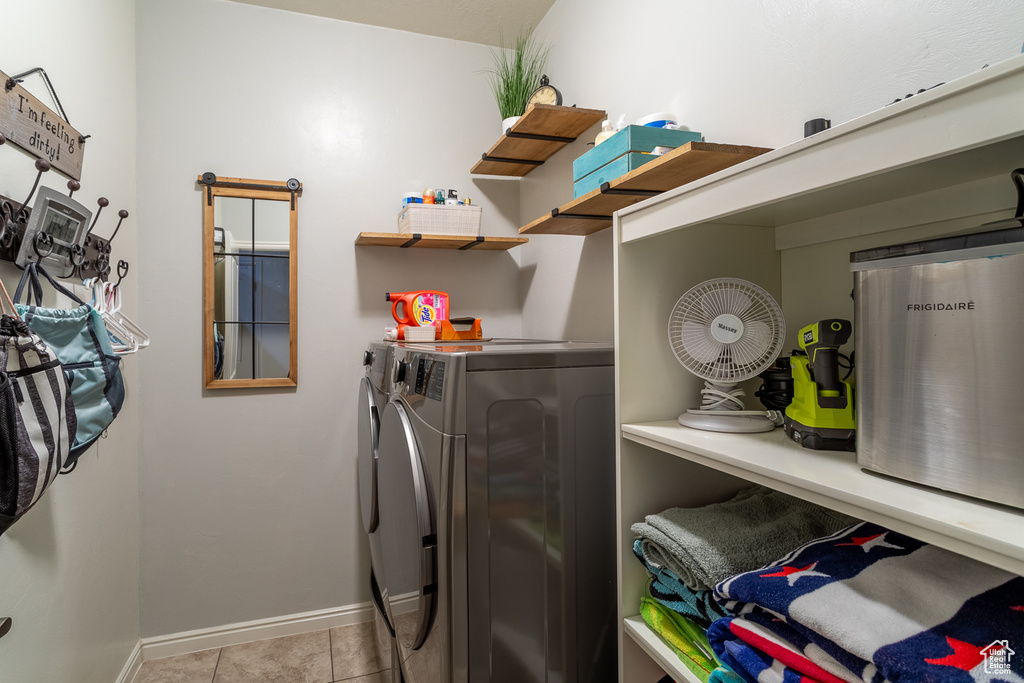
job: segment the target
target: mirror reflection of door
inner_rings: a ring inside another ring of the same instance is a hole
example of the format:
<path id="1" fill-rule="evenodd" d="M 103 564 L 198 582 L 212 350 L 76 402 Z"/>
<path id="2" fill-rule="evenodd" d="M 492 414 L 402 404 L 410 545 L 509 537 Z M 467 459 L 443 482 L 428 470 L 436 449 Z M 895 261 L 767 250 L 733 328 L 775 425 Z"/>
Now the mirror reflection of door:
<path id="1" fill-rule="evenodd" d="M 212 203 L 205 209 L 212 225 L 206 226 L 210 235 L 205 249 L 210 259 L 207 310 L 208 355 L 206 373 L 208 387 L 255 386 L 286 386 L 295 384 L 294 206 L 291 192 L 253 191 L 244 187 L 210 187 Z M 244 181 L 261 184 L 266 181 Z"/>

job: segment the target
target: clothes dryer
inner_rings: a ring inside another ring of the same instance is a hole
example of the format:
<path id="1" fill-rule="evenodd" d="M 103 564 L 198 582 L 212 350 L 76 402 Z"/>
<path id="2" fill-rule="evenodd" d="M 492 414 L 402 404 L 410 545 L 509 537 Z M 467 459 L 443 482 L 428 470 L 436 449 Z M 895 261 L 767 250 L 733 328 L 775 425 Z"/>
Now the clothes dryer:
<path id="1" fill-rule="evenodd" d="M 384 581 L 381 594 L 393 617 L 402 673 L 407 683 L 601 683 L 617 679 L 615 576 L 613 348 L 607 344 L 566 342 L 443 345 L 399 344 L 394 352 L 392 396 L 380 415 L 378 510 Z"/>
<path id="2" fill-rule="evenodd" d="M 371 342 L 364 354 L 365 375 L 360 381 L 358 404 L 358 440 L 357 471 L 361 517 L 364 530 L 368 536 L 371 557 L 370 580 L 371 597 L 374 607 L 374 637 L 379 660 L 384 667 L 380 675 L 384 683 L 400 683 L 397 646 L 391 617 L 381 591 L 383 564 L 379 530 L 377 478 L 380 414 L 387 402 L 391 382 L 390 371 L 395 344 L 390 342 Z"/>

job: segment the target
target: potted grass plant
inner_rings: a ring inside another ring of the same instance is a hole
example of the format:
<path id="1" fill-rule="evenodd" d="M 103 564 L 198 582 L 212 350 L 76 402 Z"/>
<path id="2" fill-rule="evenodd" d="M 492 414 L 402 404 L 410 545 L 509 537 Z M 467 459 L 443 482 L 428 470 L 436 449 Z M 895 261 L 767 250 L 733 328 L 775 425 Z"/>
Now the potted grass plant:
<path id="1" fill-rule="evenodd" d="M 505 48 L 503 38 L 500 50 L 492 50 L 492 66 L 484 71 L 487 75 L 502 118 L 502 135 L 524 113 L 528 98 L 539 86 L 550 48 L 538 44 L 531 33 L 522 33 L 517 36 L 514 48 Z"/>

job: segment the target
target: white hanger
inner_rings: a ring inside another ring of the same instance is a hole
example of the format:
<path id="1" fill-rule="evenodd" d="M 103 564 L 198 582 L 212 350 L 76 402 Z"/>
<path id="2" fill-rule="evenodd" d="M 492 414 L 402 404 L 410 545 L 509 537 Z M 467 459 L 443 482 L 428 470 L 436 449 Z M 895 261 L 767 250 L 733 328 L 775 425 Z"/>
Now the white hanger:
<path id="1" fill-rule="evenodd" d="M 125 355 L 137 352 L 139 348 L 138 341 L 129 329 L 125 327 L 115 314 L 113 307 L 113 303 L 115 296 L 115 291 L 111 283 L 104 283 L 102 287 L 103 291 L 104 310 L 100 313 L 109 334 L 115 351 L 119 355 Z"/>
<path id="2" fill-rule="evenodd" d="M 134 338 L 130 331 L 109 313 L 107 292 L 107 284 L 97 277 L 83 281 L 83 285 L 92 289 L 92 298 L 90 303 L 96 311 L 100 313 L 110 340 L 113 352 L 119 355 L 125 355 L 136 352 L 139 347 L 138 341 Z"/>
<path id="3" fill-rule="evenodd" d="M 141 327 L 121 311 L 122 302 L 121 291 L 119 286 L 107 283 L 107 289 L 112 293 L 107 297 L 108 312 L 136 341 L 139 348 L 145 348 L 149 346 L 150 342 L 150 337 Z"/>

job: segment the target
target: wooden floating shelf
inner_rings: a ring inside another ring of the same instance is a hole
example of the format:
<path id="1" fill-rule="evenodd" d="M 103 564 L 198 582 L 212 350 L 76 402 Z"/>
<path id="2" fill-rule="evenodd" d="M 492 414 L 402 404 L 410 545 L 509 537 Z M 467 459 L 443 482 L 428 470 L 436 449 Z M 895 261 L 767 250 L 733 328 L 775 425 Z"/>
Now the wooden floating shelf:
<path id="1" fill-rule="evenodd" d="M 361 232 L 354 243 L 358 246 L 374 246 L 408 248 L 425 248 L 484 251 L 507 250 L 528 242 L 529 238 L 509 237 L 489 237 L 481 236 L 475 237 L 451 235 L 423 234 L 416 233 L 412 234 Z"/>
<path id="2" fill-rule="evenodd" d="M 585 236 L 612 226 L 612 214 L 617 210 L 771 151 L 766 148 L 699 142 L 690 142 L 602 186 L 553 210 L 548 214 L 520 228 L 518 232 L 529 234 L 561 234 Z"/>
<path id="3" fill-rule="evenodd" d="M 553 105 L 534 104 L 525 113 L 482 157 L 471 169 L 471 174 L 523 177 L 549 158 L 556 152 L 607 116 L 605 111 Z"/>

